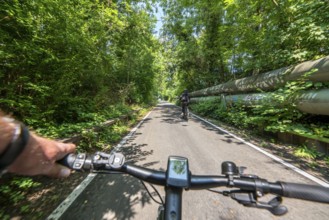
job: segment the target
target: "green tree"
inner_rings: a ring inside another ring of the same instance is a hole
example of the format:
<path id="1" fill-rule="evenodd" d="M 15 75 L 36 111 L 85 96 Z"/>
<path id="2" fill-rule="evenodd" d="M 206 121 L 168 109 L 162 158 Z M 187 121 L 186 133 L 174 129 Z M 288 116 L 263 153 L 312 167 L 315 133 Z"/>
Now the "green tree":
<path id="1" fill-rule="evenodd" d="M 256 75 L 268 71 L 307 60 L 319 58 L 328 54 L 328 32 L 329 22 L 327 10 L 329 6 L 326 0 L 315 1 L 299 0 L 280 1 L 270 0 L 265 1 L 257 0 L 218 0 L 214 1 L 204 0 L 197 1 L 185 0 L 161 1 L 165 13 L 163 38 L 175 59 L 170 65 L 175 67 L 174 73 L 179 81 L 180 91 L 184 87 L 194 90 L 203 88 L 230 80 L 252 75 Z"/>
<path id="2" fill-rule="evenodd" d="M 24 120 L 30 125 L 44 121 L 53 121 L 58 122 L 83 120 L 84 113 L 98 111 L 112 104 L 124 102 L 149 102 L 153 98 L 154 80 L 155 76 L 154 59 L 156 53 L 157 41 L 152 34 L 152 29 L 155 21 L 150 10 L 150 4 L 140 1 L 123 2 L 119 1 L 61 0 L 45 0 L 35 1 L 5 0 L 0 3 L 0 108 L 5 111 L 11 113 Z"/>

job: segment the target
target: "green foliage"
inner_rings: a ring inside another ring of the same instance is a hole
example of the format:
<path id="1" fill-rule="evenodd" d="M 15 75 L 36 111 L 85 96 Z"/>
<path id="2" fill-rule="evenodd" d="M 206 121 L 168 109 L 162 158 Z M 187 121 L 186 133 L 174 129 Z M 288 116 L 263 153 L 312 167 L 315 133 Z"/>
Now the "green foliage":
<path id="1" fill-rule="evenodd" d="M 9 220 L 10 218 L 10 216 L 4 212 L 6 211 L 2 209 L 0 209 L 0 218 L 4 220 Z"/>
<path id="2" fill-rule="evenodd" d="M 117 3 L 101 1 L 77 0 L 64 0 L 52 1 L 48 0 L 32 1 L 4 0 L 0 4 L 0 109 L 15 116 L 31 126 L 36 127 L 40 124 L 48 122 L 59 123 L 82 122 L 86 119 L 85 115 L 91 112 L 97 112 L 111 105 L 119 103 L 149 103 L 153 101 L 155 86 L 154 81 L 157 69 L 154 62 L 157 52 L 158 44 L 152 33 L 152 29 L 155 21 L 150 13 L 149 4 L 140 4 L 136 1 L 124 3 Z"/>
<path id="3" fill-rule="evenodd" d="M 300 157 L 310 160 L 314 160 L 319 157 L 322 156 L 316 149 L 307 147 L 308 146 L 302 145 L 304 146 L 299 147 L 294 151 L 294 155 Z"/>
<path id="4" fill-rule="evenodd" d="M 85 130 L 81 133 L 82 137 L 82 138 L 79 143 L 78 150 L 79 151 L 86 152 L 105 151 L 110 151 L 112 147 L 112 145 L 117 144 L 122 138 L 129 130 L 129 127 L 124 123 L 118 122 L 115 124 L 110 126 L 98 127 L 97 131 Z"/>
<path id="5" fill-rule="evenodd" d="M 275 132 L 283 132 L 290 131 L 294 132 L 298 134 L 309 134 L 313 131 L 306 125 L 302 123 L 303 119 L 308 115 L 299 111 L 296 107 L 296 100 L 301 92 L 313 88 L 319 88 L 319 86 L 311 82 L 306 80 L 307 76 L 311 75 L 315 70 L 312 70 L 299 79 L 295 81 L 287 82 L 285 86 L 269 94 L 269 95 L 261 104 L 253 106 L 251 110 L 251 116 L 250 120 L 255 124 L 260 123 L 265 130 Z"/>
<path id="6" fill-rule="evenodd" d="M 250 129 L 251 128 L 260 133 L 264 131 L 275 132 L 291 132 L 296 134 L 317 136 L 323 138 L 328 136 L 328 124 L 314 121 L 310 124 L 308 119 L 309 115 L 298 110 L 295 103 L 301 92 L 310 89 L 318 89 L 326 86 L 323 84 L 313 83 L 306 80 L 306 77 L 314 71 L 310 71 L 298 80 L 289 82 L 283 87 L 271 93 L 259 104 L 249 107 L 244 106 L 242 103 L 236 103 L 232 105 L 228 105 L 226 109 L 217 103 L 203 102 L 197 104 L 191 105 L 191 109 L 197 112 L 202 112 L 203 115 L 218 119 L 234 125 L 240 128 Z"/>
<path id="7" fill-rule="evenodd" d="M 195 104 L 191 104 L 192 107 L 191 108 L 197 112 L 201 113 L 201 115 L 206 116 L 210 116 L 208 117 L 215 116 L 214 113 L 216 109 L 217 111 L 216 103 L 215 103 L 211 101 L 203 101 L 205 102 L 201 102 L 196 105 Z"/>
<path id="8" fill-rule="evenodd" d="M 304 0 L 274 1 L 252 0 L 227 0 L 211 1 L 207 0 L 191 1 L 182 0 L 172 1 L 162 0 L 161 4 L 166 14 L 162 33 L 168 62 L 165 63 L 169 80 L 168 89 L 174 84 L 177 88 L 176 95 L 184 88 L 194 91 L 246 76 L 255 75 L 308 60 L 320 58 L 329 54 L 329 17 L 328 13 L 329 5 L 327 1 L 323 0 L 314 1 Z"/>
<path id="9" fill-rule="evenodd" d="M 120 116 L 127 115 L 131 115 L 131 113 L 135 109 L 126 105 L 118 104 L 120 105 L 112 105 L 96 113 L 82 113 L 80 116 L 80 123 L 63 123 L 59 124 L 47 122 L 36 122 L 36 128 L 37 126 L 36 132 L 45 136 L 55 138 L 63 138 L 76 135 L 76 134 L 80 134 L 83 130 L 87 130 L 94 126 L 97 126 L 102 123 L 108 120 L 119 118 Z M 134 107 L 138 109 L 138 106 Z"/>
<path id="10" fill-rule="evenodd" d="M 15 177 L 7 184 L 1 184 L 0 187 L 0 201 L 1 207 L 6 207 L 13 206 L 24 200 L 26 195 L 30 189 L 37 187 L 41 184 L 37 182 L 34 182 L 31 178 L 21 177 Z M 9 219 L 9 217 L 6 213 L 6 211 L 1 208 L 0 209 L 0 215 L 1 219 Z M 29 207 L 25 206 L 20 208 L 22 212 L 27 211 Z"/>
<path id="11" fill-rule="evenodd" d="M 328 167 L 329 165 L 329 156 L 326 156 L 328 157 L 324 157 L 326 158 L 324 159 Z"/>
<path id="12" fill-rule="evenodd" d="M 102 151 L 109 152 L 114 144 L 117 144 L 128 131 L 131 125 L 135 123 L 138 114 L 132 112 L 133 109 L 140 108 L 139 106 L 134 106 L 134 108 L 123 105 L 118 105 L 116 106 L 112 106 L 102 112 L 86 114 L 84 115 L 86 122 L 75 124 L 64 124 L 58 126 L 47 124 L 37 130 L 41 134 L 58 138 L 61 134 L 65 137 L 75 134 L 82 134 L 82 139 L 78 145 L 77 150 L 80 151 L 93 153 L 96 151 Z M 33 216 L 33 219 L 40 219 L 46 216 L 40 210 L 32 209 L 29 202 L 27 203 L 26 198 L 29 192 L 36 187 L 42 187 L 40 183 L 36 182 L 31 178 L 11 176 L 6 176 L 6 179 L 3 178 L 0 187 L 0 219 L 9 219 L 12 217 L 8 215 L 8 206 L 11 210 L 14 207 L 20 215 L 29 216 Z M 130 115 L 124 122 L 117 122 L 113 125 L 99 127 L 100 124 L 112 118 L 118 118 L 124 115 Z M 58 204 L 59 195 L 55 195 L 46 198 Z M 91 131 L 90 129 L 96 125 L 98 125 L 97 131 Z M 141 114 L 144 114 L 147 109 L 142 109 Z"/>

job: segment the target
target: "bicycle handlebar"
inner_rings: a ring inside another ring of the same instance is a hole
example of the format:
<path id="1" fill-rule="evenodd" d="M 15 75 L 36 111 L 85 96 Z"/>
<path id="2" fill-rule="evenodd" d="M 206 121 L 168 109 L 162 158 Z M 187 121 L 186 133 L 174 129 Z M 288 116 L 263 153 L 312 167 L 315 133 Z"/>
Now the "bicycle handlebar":
<path id="1" fill-rule="evenodd" d="M 325 203 L 329 203 L 329 188 L 316 185 L 299 184 L 297 183 L 278 182 L 272 183 L 253 175 L 243 175 L 240 173 L 236 173 L 233 175 L 230 173 L 225 175 L 203 176 L 205 175 L 191 175 L 189 189 L 205 189 L 223 186 L 231 188 L 238 188 L 246 192 L 253 192 L 259 195 L 261 195 L 269 193 L 281 196 L 318 202 Z M 125 160 L 123 155 L 118 153 L 106 154 L 98 151 L 95 155 L 77 154 L 79 155 L 70 154 L 58 162 L 61 164 L 75 170 L 90 170 L 95 172 L 104 171 L 116 171 L 134 176 L 140 180 L 150 183 L 158 185 L 166 186 L 166 172 L 162 171 L 158 171 L 134 165 L 125 164 Z"/>
<path id="2" fill-rule="evenodd" d="M 312 201 L 324 203 L 329 203 L 329 188 L 324 187 L 315 185 L 308 185 L 304 184 L 292 183 L 280 182 L 282 189 L 282 196 L 287 197 L 299 199 Z"/>

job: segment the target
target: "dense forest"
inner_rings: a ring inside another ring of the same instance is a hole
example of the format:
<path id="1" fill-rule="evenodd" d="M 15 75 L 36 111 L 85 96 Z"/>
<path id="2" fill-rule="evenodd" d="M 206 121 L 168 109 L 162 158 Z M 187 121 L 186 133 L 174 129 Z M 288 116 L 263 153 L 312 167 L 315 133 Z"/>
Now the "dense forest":
<path id="1" fill-rule="evenodd" d="M 187 88 L 192 91 L 208 87 L 231 80 L 262 73 L 308 60 L 317 59 L 329 54 L 329 16 L 327 12 L 329 8 L 328 2 L 324 0 L 313 1 L 303 0 L 289 0 L 285 1 L 267 0 L 218 0 L 214 1 L 204 0 L 195 1 L 187 0 L 169 1 L 162 1 L 162 6 L 165 12 L 162 40 L 165 46 L 165 53 L 167 57 L 166 71 L 169 86 L 179 87 L 180 89 Z"/>
<path id="2" fill-rule="evenodd" d="M 84 141 L 79 143 L 80 150 L 86 151 L 90 150 L 90 146 L 109 150 L 112 144 L 118 142 L 125 132 L 129 129 L 129 125 L 116 125 L 98 133 L 86 131 L 90 126 L 129 113 L 135 108 L 146 108 L 155 104 L 158 99 L 173 100 L 185 89 L 194 91 L 244 77 L 255 75 L 305 61 L 317 59 L 329 55 L 329 4 L 327 0 L 127 0 L 0 0 L 0 110 L 14 116 L 42 135 L 54 138 L 62 138 L 77 133 L 82 134 Z M 328 116 L 319 119 L 314 116 L 302 114 L 289 103 L 280 109 L 270 103 L 258 106 L 251 110 L 240 106 L 223 110 L 218 104 L 204 103 L 193 107 L 195 111 L 204 115 L 227 122 L 241 128 L 263 132 L 267 128 L 272 131 L 295 131 L 329 139 L 329 129 Z M 28 177 L 19 180 L 15 178 L 0 186 L 0 219 L 10 219 L 8 212 L 29 213 L 29 204 L 25 204 L 27 189 L 35 187 L 35 183 Z M 275 93 L 276 97 L 282 101 L 287 92 L 291 93 L 307 89 L 313 86 L 304 82 L 289 82 L 284 90 Z M 162 27 L 158 32 L 155 28 L 160 14 Z M 311 160 L 324 155 L 311 151 Z M 33 219 L 39 218 L 31 210 Z M 329 88 L 328 82 L 320 87 Z M 329 165 L 329 156 L 325 160 Z M 305 153 L 305 147 L 300 153 Z M 40 212 L 40 216 L 47 214 Z"/>
<path id="3" fill-rule="evenodd" d="M 88 113 L 100 111 L 112 105 L 121 104 L 148 103 L 152 101 L 155 91 L 155 79 L 159 68 L 156 61 L 159 48 L 159 44 L 152 32 L 155 20 L 151 13 L 151 7 L 148 3 L 143 4 L 137 1 L 117 1 L 63 0 L 44 0 L 36 1 L 6 0 L 0 2 L 0 99 L 0 108 L 4 111 L 12 114 L 33 126 L 45 121 L 57 123 L 84 121 Z"/>
<path id="4" fill-rule="evenodd" d="M 0 107 L 3 111 L 13 114 L 31 125 L 37 124 L 41 121 L 52 121 L 56 123 L 82 121 L 87 113 L 100 111 L 110 105 L 152 103 L 157 97 L 170 98 L 174 97 L 185 88 L 192 91 L 246 76 L 258 74 L 281 67 L 307 60 L 316 59 L 329 54 L 329 13 L 329 5 L 327 1 L 289 0 L 285 1 L 267 0 L 219 0 L 215 1 L 169 0 L 150 1 L 142 0 L 119 1 L 111 0 L 43 0 L 37 1 L 5 0 L 0 2 L 0 84 Z M 163 9 L 162 28 L 159 34 L 155 35 L 156 12 Z"/>

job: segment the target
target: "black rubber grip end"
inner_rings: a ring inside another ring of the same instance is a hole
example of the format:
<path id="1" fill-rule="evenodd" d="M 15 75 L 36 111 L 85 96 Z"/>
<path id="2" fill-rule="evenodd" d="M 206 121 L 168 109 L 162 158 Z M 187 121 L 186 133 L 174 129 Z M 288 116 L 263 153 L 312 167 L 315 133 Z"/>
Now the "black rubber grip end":
<path id="1" fill-rule="evenodd" d="M 303 184 L 291 183 L 279 182 L 282 186 L 283 196 L 287 197 L 300 199 L 318 202 L 325 203 L 329 203 L 329 188 L 321 186 L 315 185 L 309 185 Z"/>

